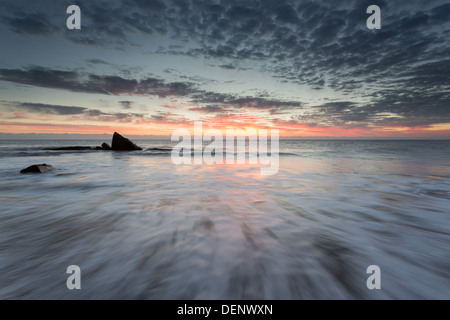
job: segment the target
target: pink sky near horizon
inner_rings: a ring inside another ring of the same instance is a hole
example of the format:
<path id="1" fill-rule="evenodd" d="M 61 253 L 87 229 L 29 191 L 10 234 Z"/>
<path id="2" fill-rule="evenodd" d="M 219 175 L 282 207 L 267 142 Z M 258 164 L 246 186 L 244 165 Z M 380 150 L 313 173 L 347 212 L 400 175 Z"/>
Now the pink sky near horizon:
<path id="1" fill-rule="evenodd" d="M 450 125 L 423 127 L 387 126 L 357 127 L 353 128 L 342 126 L 312 126 L 307 123 L 295 123 L 287 121 L 268 120 L 258 125 L 258 120 L 246 119 L 239 121 L 233 121 L 233 119 L 211 119 L 203 122 L 203 132 L 207 129 L 220 129 L 225 136 L 225 129 L 229 128 L 238 129 L 279 129 L 280 137 L 303 137 L 358 138 L 441 138 L 450 138 Z M 193 133 L 194 121 L 189 120 L 169 121 L 161 120 L 133 122 L 126 123 L 116 122 L 88 123 L 72 122 L 44 121 L 46 116 L 41 115 L 27 122 L 20 121 L 28 118 L 22 114 L 13 121 L 0 121 L 0 132 L 10 134 L 111 134 L 117 131 L 127 135 L 134 135 L 170 136 L 175 129 L 185 129 Z"/>

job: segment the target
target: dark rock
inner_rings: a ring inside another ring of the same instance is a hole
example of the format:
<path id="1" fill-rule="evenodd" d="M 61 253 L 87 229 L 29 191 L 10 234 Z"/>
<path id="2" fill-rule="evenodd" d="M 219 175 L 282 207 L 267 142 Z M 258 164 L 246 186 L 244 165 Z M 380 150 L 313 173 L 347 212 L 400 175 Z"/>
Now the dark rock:
<path id="1" fill-rule="evenodd" d="M 104 142 L 101 146 L 101 149 L 106 150 L 111 150 L 111 146 L 109 144 L 105 143 Z"/>
<path id="2" fill-rule="evenodd" d="M 114 150 L 132 151 L 133 150 L 142 150 L 142 148 L 141 148 L 132 142 L 128 139 L 115 132 L 113 136 L 111 149 Z"/>
<path id="3" fill-rule="evenodd" d="M 70 147 L 64 147 L 52 148 L 49 150 L 56 151 L 66 151 L 83 150 L 88 150 L 92 149 L 91 147 L 87 146 L 72 146 Z"/>
<path id="4" fill-rule="evenodd" d="M 45 164 L 41 164 L 37 165 L 33 165 L 24 169 L 19 172 L 21 173 L 43 173 L 45 172 L 53 169 L 53 166 Z"/>

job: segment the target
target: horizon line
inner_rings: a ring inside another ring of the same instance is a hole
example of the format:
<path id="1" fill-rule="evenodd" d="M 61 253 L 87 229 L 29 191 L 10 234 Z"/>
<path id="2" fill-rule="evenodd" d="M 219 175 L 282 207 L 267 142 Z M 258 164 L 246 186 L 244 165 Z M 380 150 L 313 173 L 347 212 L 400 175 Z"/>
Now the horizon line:
<path id="1" fill-rule="evenodd" d="M 59 140 L 98 140 L 103 139 L 106 137 L 112 137 L 112 134 L 106 133 L 96 134 L 46 133 L 4 133 L 0 132 L 0 140 L 46 140 L 50 139 Z M 430 140 L 450 140 L 450 137 L 396 137 L 388 136 L 366 137 L 342 136 L 344 137 L 322 136 L 283 136 L 279 135 L 279 140 Z M 149 140 L 171 140 L 171 135 L 141 135 L 131 134 L 129 135 L 120 133 L 123 135 L 134 139 Z"/>

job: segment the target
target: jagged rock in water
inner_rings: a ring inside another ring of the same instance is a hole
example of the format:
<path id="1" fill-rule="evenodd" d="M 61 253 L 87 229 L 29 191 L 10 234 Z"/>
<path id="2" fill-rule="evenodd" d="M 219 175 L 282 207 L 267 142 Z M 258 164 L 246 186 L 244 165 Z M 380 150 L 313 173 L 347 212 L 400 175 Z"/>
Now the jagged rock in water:
<path id="1" fill-rule="evenodd" d="M 142 150 L 142 148 L 141 148 L 132 142 L 128 139 L 115 132 L 113 136 L 111 149 L 114 150 L 130 151 L 135 150 Z"/>
<path id="2" fill-rule="evenodd" d="M 36 165 L 33 165 L 26 168 L 20 171 L 20 173 L 43 173 L 45 172 L 53 169 L 53 166 L 45 164 L 40 164 Z"/>
<path id="3" fill-rule="evenodd" d="M 101 146 L 101 149 L 106 150 L 111 150 L 111 146 L 109 144 L 105 143 L 104 142 Z"/>

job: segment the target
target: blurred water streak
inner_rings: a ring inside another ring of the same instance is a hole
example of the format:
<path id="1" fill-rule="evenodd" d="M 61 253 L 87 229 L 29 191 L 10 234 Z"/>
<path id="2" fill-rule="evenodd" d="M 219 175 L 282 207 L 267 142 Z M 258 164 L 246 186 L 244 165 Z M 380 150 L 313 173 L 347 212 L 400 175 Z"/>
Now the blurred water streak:
<path id="1" fill-rule="evenodd" d="M 279 173 L 272 176 L 261 176 L 259 167 L 254 165 L 173 165 L 169 153 L 150 148 L 171 148 L 171 141 L 135 141 L 147 150 L 131 153 L 98 151 L 52 152 L 43 148 L 65 145 L 101 145 L 95 141 L 0 141 L 0 299 L 423 299 L 450 299 L 450 167 L 450 141 L 281 141 Z M 66 286 L 66 267 L 74 264 L 81 267 L 82 289 L 70 291 Z M 381 267 L 382 290 L 368 290 L 366 268 L 374 264 Z M 20 175 L 19 170 L 37 162 L 52 164 L 55 170 L 41 175 Z"/>

